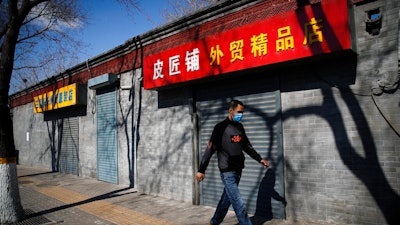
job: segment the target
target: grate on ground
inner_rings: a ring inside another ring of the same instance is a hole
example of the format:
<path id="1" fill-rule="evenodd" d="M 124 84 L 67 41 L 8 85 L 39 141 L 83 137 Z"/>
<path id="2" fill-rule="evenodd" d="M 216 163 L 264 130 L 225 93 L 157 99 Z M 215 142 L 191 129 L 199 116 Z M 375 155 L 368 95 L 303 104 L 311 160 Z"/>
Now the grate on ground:
<path id="1" fill-rule="evenodd" d="M 15 223 L 11 223 L 11 225 L 52 225 L 57 223 L 41 215 L 34 216 L 30 216 L 30 215 L 34 215 L 35 213 L 33 210 L 29 209 L 24 209 L 25 217 L 25 219 Z"/>

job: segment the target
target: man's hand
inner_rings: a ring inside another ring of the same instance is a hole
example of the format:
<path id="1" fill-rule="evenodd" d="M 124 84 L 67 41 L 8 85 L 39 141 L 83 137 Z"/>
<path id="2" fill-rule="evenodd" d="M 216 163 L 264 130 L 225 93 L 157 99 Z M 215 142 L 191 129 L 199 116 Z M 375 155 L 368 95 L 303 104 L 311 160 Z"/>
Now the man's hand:
<path id="1" fill-rule="evenodd" d="M 266 168 L 270 166 L 270 163 L 264 159 L 263 159 L 259 162 L 262 164 L 266 167 Z"/>
<path id="2" fill-rule="evenodd" d="M 198 182 L 200 182 L 205 179 L 205 174 L 198 172 L 197 172 L 195 177 Z"/>

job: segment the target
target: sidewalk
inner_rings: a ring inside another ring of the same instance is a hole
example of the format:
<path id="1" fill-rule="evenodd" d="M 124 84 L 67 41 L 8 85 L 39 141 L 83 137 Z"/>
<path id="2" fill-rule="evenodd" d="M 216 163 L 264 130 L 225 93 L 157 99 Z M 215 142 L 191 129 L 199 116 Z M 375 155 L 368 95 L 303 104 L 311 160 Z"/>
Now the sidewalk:
<path id="1" fill-rule="evenodd" d="M 51 172 L 46 170 L 34 168 L 18 165 L 18 172 L 21 201 L 28 218 L 16 224 L 21 225 L 40 225 L 45 224 L 80 225 L 93 224 L 102 225 L 123 224 L 146 225 L 206 225 L 214 212 L 214 208 L 206 206 L 194 206 L 188 203 L 147 195 L 127 187 L 108 183 L 89 178 L 84 178 L 72 175 Z M 293 223 L 284 220 L 261 221 L 252 218 L 254 225 L 285 225 Z M 234 212 L 229 212 L 223 224 L 224 225 L 238 224 Z"/>

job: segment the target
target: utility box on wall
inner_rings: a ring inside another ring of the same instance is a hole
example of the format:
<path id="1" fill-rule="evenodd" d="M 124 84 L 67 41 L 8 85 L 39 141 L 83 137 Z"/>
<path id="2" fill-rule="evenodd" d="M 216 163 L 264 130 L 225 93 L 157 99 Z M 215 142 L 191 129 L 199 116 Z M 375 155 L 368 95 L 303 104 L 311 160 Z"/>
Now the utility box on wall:
<path id="1" fill-rule="evenodd" d="M 102 75 L 88 80 L 88 87 L 95 90 L 100 88 L 103 87 L 114 84 L 118 79 L 117 75 L 111 73 L 107 73 L 107 74 Z"/>

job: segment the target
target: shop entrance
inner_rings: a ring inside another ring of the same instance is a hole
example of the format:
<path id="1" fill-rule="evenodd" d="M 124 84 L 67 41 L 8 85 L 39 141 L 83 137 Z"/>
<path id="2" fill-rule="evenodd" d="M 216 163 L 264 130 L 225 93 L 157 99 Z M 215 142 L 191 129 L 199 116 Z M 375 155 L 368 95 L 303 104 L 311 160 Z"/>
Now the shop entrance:
<path id="1" fill-rule="evenodd" d="M 96 90 L 97 118 L 97 157 L 98 179 L 104 181 L 118 184 L 117 150 L 117 134 L 116 111 L 116 92 L 114 87 L 102 90 L 102 89 Z"/>
<path id="2" fill-rule="evenodd" d="M 245 110 L 243 122 L 246 132 L 253 146 L 262 157 L 267 159 L 271 164 L 270 169 L 265 169 L 246 154 L 245 168 L 243 172 L 239 188 L 247 209 L 249 213 L 268 218 L 285 218 L 284 202 L 283 155 L 281 125 L 280 93 L 277 80 L 273 79 L 245 81 L 236 79 L 229 82 L 217 83 L 198 88 L 197 105 L 197 111 L 199 115 L 199 126 L 200 130 L 199 134 L 200 160 L 202 156 L 215 124 L 225 119 L 228 113 L 228 102 L 233 99 L 241 100 L 245 105 Z M 201 204 L 216 207 L 223 190 L 223 185 L 221 181 L 217 163 L 216 153 L 211 160 L 206 173 L 206 180 L 200 185 L 200 200 Z"/>
<path id="3" fill-rule="evenodd" d="M 78 117 L 72 117 L 68 118 L 62 118 L 62 128 L 61 147 L 59 157 L 59 168 L 60 172 L 78 175 L 78 171 L 79 153 L 78 155 L 79 149 L 79 121 Z"/>

